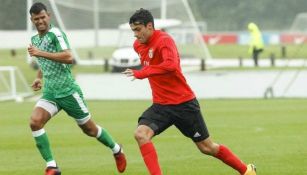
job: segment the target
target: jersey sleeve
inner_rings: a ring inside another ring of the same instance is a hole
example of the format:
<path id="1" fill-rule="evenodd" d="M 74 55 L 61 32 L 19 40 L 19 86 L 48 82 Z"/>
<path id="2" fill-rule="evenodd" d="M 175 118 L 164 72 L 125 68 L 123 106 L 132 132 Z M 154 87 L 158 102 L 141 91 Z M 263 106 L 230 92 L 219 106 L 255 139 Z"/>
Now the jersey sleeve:
<path id="1" fill-rule="evenodd" d="M 34 45 L 33 39 L 34 41 L 34 36 L 32 36 L 30 42 L 31 40 L 31 44 Z"/>
<path id="2" fill-rule="evenodd" d="M 57 51 L 61 51 L 70 49 L 70 46 L 67 38 L 64 32 L 63 32 L 58 29 L 54 30 L 53 29 L 54 39 L 54 40 Z"/>
<path id="3" fill-rule="evenodd" d="M 159 52 L 163 61 L 160 64 L 156 65 L 151 65 L 147 66 L 140 70 L 134 70 L 134 76 L 139 79 L 141 79 L 156 75 L 164 74 L 170 72 L 174 71 L 176 70 L 179 63 L 179 57 L 178 55 L 176 46 L 173 40 L 169 38 L 165 39 L 163 39 L 160 43 Z"/>

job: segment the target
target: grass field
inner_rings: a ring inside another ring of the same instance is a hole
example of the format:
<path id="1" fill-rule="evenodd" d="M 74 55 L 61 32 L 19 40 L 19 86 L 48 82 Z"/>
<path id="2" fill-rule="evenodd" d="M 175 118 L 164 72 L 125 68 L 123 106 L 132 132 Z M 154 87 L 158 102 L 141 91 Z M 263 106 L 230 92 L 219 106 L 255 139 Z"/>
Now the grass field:
<path id="1" fill-rule="evenodd" d="M 255 163 L 258 168 L 258 175 L 299 175 L 306 174 L 307 156 L 307 99 L 241 100 L 201 100 L 202 109 L 211 134 L 214 140 L 227 145 L 245 161 Z M 111 175 L 118 174 L 110 151 L 98 143 L 95 139 L 89 138 L 83 134 L 72 119 L 62 112 L 49 123 L 46 127 L 53 149 L 54 154 L 62 170 L 65 175 Z M 28 124 L 29 117 L 33 108 L 34 102 L 17 103 L 13 102 L 0 102 L 0 175 L 35 175 L 42 174 L 44 167 L 44 163 L 35 147 Z M 90 101 L 89 106 L 95 121 L 108 129 L 118 142 L 123 144 L 128 157 L 128 167 L 125 175 L 143 175 L 147 174 L 136 143 L 133 138 L 133 134 L 138 116 L 150 105 L 150 101 Z M 192 142 L 180 134 L 176 129 L 172 127 L 160 136 L 154 139 L 163 171 L 165 175 L 234 175 L 238 173 L 211 157 L 201 155 Z M 9 50 L 0 50 L 0 66 L 18 66 L 30 85 L 36 74 L 25 62 L 26 49 L 18 49 L 16 57 L 11 57 Z M 245 58 L 247 47 L 223 45 L 219 46 L 208 46 L 214 57 L 220 58 L 241 56 Z M 72 70 L 74 74 L 81 73 L 103 73 L 103 68 L 99 66 L 91 67 L 75 66 Z M 288 57 L 306 57 L 307 49 L 301 49 L 305 46 L 288 46 Z M 94 50 L 94 55 L 104 58 L 109 57 L 113 48 L 104 49 L 98 48 Z M 279 58 L 280 46 L 267 47 L 264 57 L 274 51 Z M 80 55 L 86 57 L 89 49 L 79 49 Z"/>
<path id="2" fill-rule="evenodd" d="M 307 99 L 239 100 L 200 100 L 203 113 L 213 139 L 219 143 L 227 145 L 245 161 L 255 163 L 258 168 L 258 175 L 299 175 L 306 174 L 307 156 Z M 110 151 L 98 143 L 96 140 L 83 135 L 73 120 L 61 112 L 58 116 L 50 121 L 46 127 L 53 149 L 54 154 L 62 170 L 64 175 L 113 175 L 118 174 Z M 0 175 L 35 175 L 42 174 L 45 165 L 34 145 L 30 130 L 28 126 L 28 122 L 34 102 L 17 103 L 13 102 L 0 102 Z M 133 134 L 138 116 L 150 105 L 150 101 L 90 101 L 88 104 L 95 121 L 109 130 L 118 142 L 123 143 L 128 159 L 127 175 L 146 175 L 147 173 L 139 152 L 137 145 L 133 138 Z M 169 130 L 153 140 L 157 148 L 161 165 L 165 175 L 236 175 L 237 173 L 214 158 L 200 154 L 192 142 L 181 134 L 172 126 Z"/>

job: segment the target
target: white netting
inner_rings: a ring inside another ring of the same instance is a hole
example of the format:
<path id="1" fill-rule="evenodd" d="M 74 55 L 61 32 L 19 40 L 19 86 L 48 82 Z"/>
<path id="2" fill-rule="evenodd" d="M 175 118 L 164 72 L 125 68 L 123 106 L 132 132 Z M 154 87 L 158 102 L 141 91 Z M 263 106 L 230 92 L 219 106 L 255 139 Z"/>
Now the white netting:
<path id="1" fill-rule="evenodd" d="M 101 28 L 117 28 L 119 25 L 128 21 L 130 16 L 139 8 L 144 8 L 150 10 L 156 18 L 161 18 L 163 13 L 161 10 L 162 8 L 166 7 L 166 18 L 175 18 L 183 21 L 184 22 L 188 22 L 189 20 L 188 16 L 185 11 L 186 11 L 181 0 L 169 0 L 165 1 L 165 6 L 163 7 L 161 0 L 115 0 L 117 1 L 111 0 L 66 0 L 64 1 L 55 1 L 58 6 L 59 10 L 67 28 L 93 28 L 94 25 L 93 20 L 95 7 L 99 12 L 99 24 Z M 95 6 L 98 5 L 98 7 Z"/>
<path id="2" fill-rule="evenodd" d="M 6 100 L 10 100 L 14 99 L 18 101 L 18 100 L 28 96 L 32 95 L 33 93 L 29 86 L 26 82 L 23 76 L 17 67 L 9 66 L 0 66 L 0 101 Z"/>

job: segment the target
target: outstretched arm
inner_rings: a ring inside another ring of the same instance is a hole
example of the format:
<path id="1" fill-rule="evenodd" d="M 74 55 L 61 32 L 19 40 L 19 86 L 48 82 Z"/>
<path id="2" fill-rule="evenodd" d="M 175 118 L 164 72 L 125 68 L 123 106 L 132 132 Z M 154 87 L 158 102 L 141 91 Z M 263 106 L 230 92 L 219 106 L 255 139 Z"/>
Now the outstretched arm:
<path id="1" fill-rule="evenodd" d="M 62 63 L 68 64 L 72 64 L 73 62 L 73 57 L 71 52 L 69 51 L 71 50 L 64 50 L 61 52 L 52 53 L 44 51 L 41 50 L 34 46 L 30 44 L 28 48 L 28 51 L 30 56 L 43 57 L 47 59 Z"/>
<path id="2" fill-rule="evenodd" d="M 131 69 L 127 69 L 123 72 L 121 73 L 124 74 L 128 77 L 132 77 L 131 81 L 135 80 L 135 76 L 133 70 Z"/>

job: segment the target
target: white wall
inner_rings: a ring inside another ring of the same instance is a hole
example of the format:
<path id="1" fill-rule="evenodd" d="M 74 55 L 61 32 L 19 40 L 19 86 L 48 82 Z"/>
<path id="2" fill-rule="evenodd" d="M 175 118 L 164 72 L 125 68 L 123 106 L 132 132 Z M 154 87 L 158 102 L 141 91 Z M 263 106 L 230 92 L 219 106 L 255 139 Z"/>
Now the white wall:
<path id="1" fill-rule="evenodd" d="M 15 48 L 23 48 L 27 47 L 30 43 L 31 35 L 25 31 L 6 31 L 0 30 L 0 48 L 6 48 L 10 49 Z M 75 47 L 92 47 L 95 45 L 94 42 L 94 31 L 92 30 L 73 30 L 71 31 L 67 31 L 66 33 L 70 42 L 71 45 Z M 99 41 L 100 41 L 99 45 L 102 46 L 116 46 L 118 41 L 119 34 L 118 30 L 111 30 L 105 29 L 107 30 L 100 30 L 99 33 Z M 35 34 L 34 32 L 33 35 Z"/>
<path id="2" fill-rule="evenodd" d="M 186 73 L 185 77 L 198 98 L 263 98 L 265 90 L 270 86 L 280 71 L 231 71 L 229 72 L 214 72 Z M 151 91 L 147 80 L 140 80 L 130 81 L 130 79 L 121 74 L 84 74 L 82 75 L 77 75 L 77 80 L 84 92 L 85 98 L 90 99 L 151 99 Z M 275 97 L 307 97 L 307 71 L 302 71 L 288 91 L 285 92 L 289 83 L 296 73 L 296 71 L 284 71 L 279 79 L 273 88 Z"/>
<path id="3" fill-rule="evenodd" d="M 26 31 L 1 31 L 0 29 L 0 48 L 10 48 L 8 49 L 17 48 L 25 48 L 31 43 L 30 41 L 30 37 Z"/>

